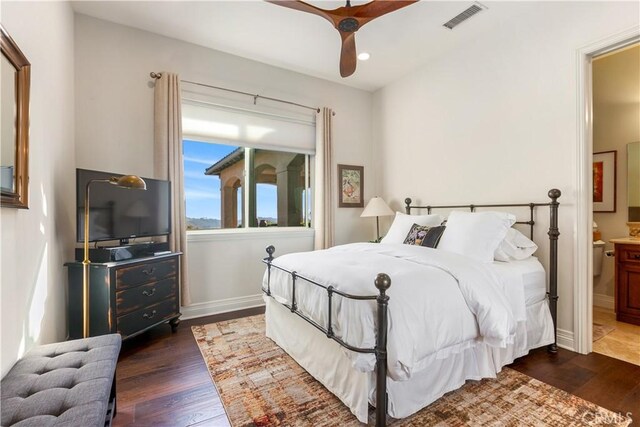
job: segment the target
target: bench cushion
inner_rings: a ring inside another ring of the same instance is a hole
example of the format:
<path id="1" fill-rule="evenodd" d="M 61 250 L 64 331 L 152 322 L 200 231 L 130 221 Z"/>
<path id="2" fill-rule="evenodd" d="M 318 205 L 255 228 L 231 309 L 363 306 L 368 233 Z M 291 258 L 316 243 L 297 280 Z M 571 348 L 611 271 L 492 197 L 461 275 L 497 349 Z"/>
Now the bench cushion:
<path id="1" fill-rule="evenodd" d="M 40 427 L 59 426 L 103 426 L 110 396 L 111 388 L 121 344 L 121 337 L 117 333 L 36 347 L 23 356 L 2 380 L 0 388 L 1 404 L 1 425 L 19 427 L 36 426 Z"/>

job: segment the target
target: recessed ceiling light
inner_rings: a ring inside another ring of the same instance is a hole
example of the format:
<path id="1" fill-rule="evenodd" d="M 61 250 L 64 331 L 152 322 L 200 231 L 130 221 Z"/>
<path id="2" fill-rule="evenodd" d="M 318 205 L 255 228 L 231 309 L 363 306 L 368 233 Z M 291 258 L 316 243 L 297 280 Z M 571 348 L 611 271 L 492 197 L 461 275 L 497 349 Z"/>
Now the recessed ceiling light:
<path id="1" fill-rule="evenodd" d="M 365 61 L 369 59 L 370 58 L 370 54 L 366 52 L 361 52 L 363 53 L 358 54 L 357 58 L 362 61 Z"/>

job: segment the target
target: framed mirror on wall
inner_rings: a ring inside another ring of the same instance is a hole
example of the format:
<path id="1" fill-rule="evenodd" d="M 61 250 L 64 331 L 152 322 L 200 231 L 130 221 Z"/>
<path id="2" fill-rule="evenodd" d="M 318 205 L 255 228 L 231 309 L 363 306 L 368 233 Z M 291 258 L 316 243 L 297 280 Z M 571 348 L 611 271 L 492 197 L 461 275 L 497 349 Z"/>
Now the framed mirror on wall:
<path id="1" fill-rule="evenodd" d="M 0 60 L 0 91 L 2 95 L 0 99 L 0 207 L 28 208 L 28 165 L 29 100 L 30 88 L 30 64 L 20 49 L 0 23 L 0 45 L 2 54 Z"/>

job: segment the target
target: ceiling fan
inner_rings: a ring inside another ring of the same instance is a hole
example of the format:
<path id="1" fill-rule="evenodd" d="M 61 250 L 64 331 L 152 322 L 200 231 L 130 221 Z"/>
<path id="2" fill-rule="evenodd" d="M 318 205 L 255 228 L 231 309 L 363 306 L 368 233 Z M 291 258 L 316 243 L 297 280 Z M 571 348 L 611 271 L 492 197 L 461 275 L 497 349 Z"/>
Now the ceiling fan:
<path id="1" fill-rule="evenodd" d="M 351 0 L 346 0 L 346 6 L 331 10 L 322 9 L 300 0 L 264 0 L 270 3 L 323 17 L 329 21 L 339 31 L 342 41 L 340 60 L 340 73 L 343 78 L 351 75 L 355 72 L 357 60 L 356 59 L 355 32 L 367 23 L 381 16 L 412 4 L 419 0 L 374 0 L 362 5 L 351 6 Z"/>

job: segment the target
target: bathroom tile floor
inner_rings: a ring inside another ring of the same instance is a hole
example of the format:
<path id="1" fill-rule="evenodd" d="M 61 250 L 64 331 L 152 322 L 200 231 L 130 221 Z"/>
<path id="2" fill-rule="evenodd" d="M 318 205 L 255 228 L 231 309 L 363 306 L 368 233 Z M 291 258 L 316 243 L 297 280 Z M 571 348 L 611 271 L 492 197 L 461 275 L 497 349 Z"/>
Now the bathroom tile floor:
<path id="1" fill-rule="evenodd" d="M 615 330 L 593 343 L 593 351 L 600 354 L 626 361 L 640 366 L 640 326 L 616 321 L 614 311 L 593 306 L 593 322 L 610 326 L 615 327 Z"/>

